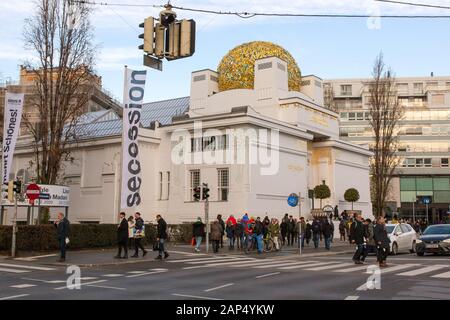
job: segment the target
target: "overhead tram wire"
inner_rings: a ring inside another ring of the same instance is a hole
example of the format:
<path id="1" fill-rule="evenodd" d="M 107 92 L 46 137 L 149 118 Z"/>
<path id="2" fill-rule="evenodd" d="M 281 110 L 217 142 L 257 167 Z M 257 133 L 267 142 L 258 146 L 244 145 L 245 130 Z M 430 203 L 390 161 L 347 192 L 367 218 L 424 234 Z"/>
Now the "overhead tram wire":
<path id="1" fill-rule="evenodd" d="M 401 1 L 387 0 L 374 0 L 374 1 L 386 3 L 403 5 L 421 7 L 433 8 L 438 9 L 450 9 L 450 6 L 435 5 L 422 3 L 408 2 Z"/>
<path id="2" fill-rule="evenodd" d="M 183 7 L 172 5 L 172 8 L 177 10 L 194 12 L 206 14 L 224 15 L 235 16 L 245 19 L 252 18 L 257 16 L 270 17 L 293 17 L 316 18 L 371 18 L 375 17 L 391 19 L 449 19 L 450 15 L 380 15 L 358 14 L 322 14 L 292 13 L 258 12 L 239 12 L 223 11 Z M 145 4 L 136 4 L 116 3 L 98 2 L 83 0 L 72 0 L 73 2 L 83 4 L 105 6 L 134 7 L 144 7 L 163 8 L 165 5 Z M 382 0 L 374 0 L 378 2 Z"/>

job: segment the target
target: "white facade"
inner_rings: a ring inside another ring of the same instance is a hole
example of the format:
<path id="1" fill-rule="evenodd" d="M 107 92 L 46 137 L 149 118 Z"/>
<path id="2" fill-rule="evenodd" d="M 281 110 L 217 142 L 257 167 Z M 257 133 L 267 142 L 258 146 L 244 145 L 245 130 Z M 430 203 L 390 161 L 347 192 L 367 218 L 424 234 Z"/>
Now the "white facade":
<path id="1" fill-rule="evenodd" d="M 292 193 L 302 193 L 301 215 L 309 218 L 312 205 L 307 191 L 324 182 L 331 188 L 331 198 L 323 200 L 322 205 L 338 205 L 340 211 L 352 207 L 343 198 L 344 191 L 351 187 L 359 190 L 360 200 L 354 204 L 354 209 L 363 211 L 364 216 L 372 216 L 369 187 L 369 169 L 368 160 L 371 154 L 366 148 L 339 140 L 339 123 L 337 114 L 323 107 L 322 80 L 314 75 L 302 78 L 302 92 L 288 91 L 286 63 L 278 58 L 272 57 L 256 61 L 256 65 L 264 63 L 266 68 L 259 70 L 255 67 L 254 89 L 240 89 L 218 92 L 217 73 L 211 70 L 192 72 L 189 110 L 185 115 L 174 118 L 171 124 L 141 128 L 139 139 L 143 181 L 141 189 L 142 203 L 135 211 L 140 211 L 146 221 L 154 221 L 156 213 L 162 214 L 169 223 L 191 222 L 198 216 L 204 217 L 204 203 L 193 201 L 192 188 L 197 183 L 208 183 L 210 189 L 209 208 L 211 218 L 215 218 L 217 214 L 241 216 L 246 211 L 252 216 L 264 216 L 281 217 L 286 213 L 299 217 L 299 207 L 292 208 L 287 205 L 287 196 Z M 72 222 L 88 222 L 115 223 L 119 210 L 121 145 L 120 133 L 112 135 L 88 139 L 79 144 L 72 154 L 73 160 L 65 163 L 62 178 L 63 183 L 71 187 L 69 218 Z M 31 170 L 29 162 L 32 158 L 32 149 L 23 142 L 16 151 L 13 171 L 23 168 Z M 175 163 L 172 155 L 189 132 L 194 140 L 187 140 L 188 149 L 182 155 L 190 154 L 190 160 L 207 157 L 196 163 Z M 224 153 L 221 159 L 229 160 L 221 163 L 210 163 L 208 156 L 216 156 L 234 149 L 230 159 Z M 199 144 L 201 133 L 211 129 L 216 129 L 214 141 L 205 139 Z M 9 223 L 12 216 L 10 209 L 3 222 Z M 22 210 L 20 219 L 26 219 L 26 213 Z M 257 153 L 257 160 L 252 155 L 252 149 Z M 319 207 L 319 199 L 314 206 Z"/>

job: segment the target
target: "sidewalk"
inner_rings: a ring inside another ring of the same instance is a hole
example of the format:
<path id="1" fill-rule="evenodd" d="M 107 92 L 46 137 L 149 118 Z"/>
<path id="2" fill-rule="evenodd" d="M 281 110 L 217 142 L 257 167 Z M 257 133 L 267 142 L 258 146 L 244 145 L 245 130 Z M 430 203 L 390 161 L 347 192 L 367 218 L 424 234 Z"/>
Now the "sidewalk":
<path id="1" fill-rule="evenodd" d="M 177 245 L 169 244 L 167 250 L 170 255 L 169 259 L 180 259 L 201 256 L 201 257 L 218 256 L 245 256 L 264 259 L 268 257 L 272 258 L 276 258 L 280 260 L 296 258 L 304 258 L 316 256 L 326 256 L 354 252 L 355 248 L 347 242 L 342 242 L 338 240 L 334 240 L 330 251 L 325 250 L 323 241 L 320 243 L 320 247 L 315 249 L 312 243 L 304 248 L 300 256 L 297 244 L 293 246 L 285 246 L 281 251 L 277 252 L 264 253 L 260 255 L 254 252 L 246 255 L 241 251 L 236 249 L 229 250 L 224 240 L 224 248 L 221 248 L 217 254 L 212 253 L 211 245 L 207 255 L 205 244 L 201 245 L 201 253 L 194 253 L 193 247 L 189 245 Z M 58 266 L 77 265 L 81 267 L 92 267 L 118 265 L 139 263 L 155 261 L 154 258 L 158 255 L 149 246 L 147 255 L 142 258 L 142 251 L 139 258 L 117 259 L 113 259 L 117 252 L 115 248 L 103 249 L 95 249 L 72 251 L 68 249 L 66 262 L 62 263 L 57 262 L 58 256 L 58 252 L 43 254 L 35 256 L 18 258 L 20 261 L 36 263 L 41 265 Z M 134 253 L 134 248 L 128 252 L 130 256 Z M 3 258 L 11 261 L 11 258 L 5 257 L 0 257 L 0 261 Z"/>

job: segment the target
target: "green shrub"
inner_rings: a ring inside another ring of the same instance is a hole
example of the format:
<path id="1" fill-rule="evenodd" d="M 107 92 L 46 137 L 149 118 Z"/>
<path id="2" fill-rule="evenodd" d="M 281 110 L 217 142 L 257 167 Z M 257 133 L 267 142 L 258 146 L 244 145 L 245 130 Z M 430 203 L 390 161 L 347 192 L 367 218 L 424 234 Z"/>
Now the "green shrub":
<path id="1" fill-rule="evenodd" d="M 352 211 L 353 209 L 353 203 L 359 200 L 360 198 L 360 196 L 358 190 L 354 188 L 350 188 L 346 190 L 344 194 L 344 198 L 347 202 L 351 202 L 352 204 Z"/>

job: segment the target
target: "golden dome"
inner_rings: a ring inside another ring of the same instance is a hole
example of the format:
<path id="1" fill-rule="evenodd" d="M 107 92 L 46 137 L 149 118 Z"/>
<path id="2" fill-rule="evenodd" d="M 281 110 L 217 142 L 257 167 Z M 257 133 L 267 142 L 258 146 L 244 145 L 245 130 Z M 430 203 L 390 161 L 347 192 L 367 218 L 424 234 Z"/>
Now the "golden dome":
<path id="1" fill-rule="evenodd" d="M 255 41 L 242 44 L 229 51 L 222 59 L 217 70 L 219 74 L 219 91 L 223 91 L 235 89 L 254 89 L 254 64 L 256 60 L 268 57 L 275 56 L 287 62 L 288 72 L 288 86 L 290 91 L 300 91 L 301 73 L 299 68 L 295 60 L 288 51 L 281 47 L 270 42 L 262 41 Z"/>

